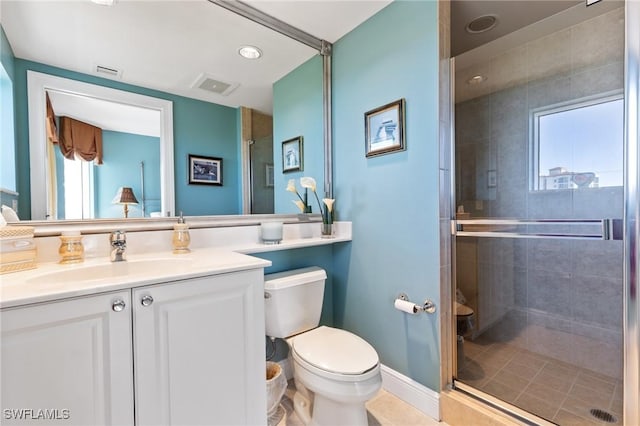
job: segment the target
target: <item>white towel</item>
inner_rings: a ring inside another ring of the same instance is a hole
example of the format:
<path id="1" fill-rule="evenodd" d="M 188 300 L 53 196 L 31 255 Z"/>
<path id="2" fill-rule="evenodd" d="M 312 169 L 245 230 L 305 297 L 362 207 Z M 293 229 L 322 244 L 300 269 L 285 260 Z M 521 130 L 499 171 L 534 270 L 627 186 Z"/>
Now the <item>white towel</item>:
<path id="1" fill-rule="evenodd" d="M 3 215 L 0 214 L 0 227 L 3 227 L 7 225 L 7 223 Z"/>
<path id="2" fill-rule="evenodd" d="M 1 206 L 2 215 L 5 221 L 10 223 L 11 222 L 19 222 L 20 220 L 18 216 L 14 210 L 11 207 L 4 205 Z"/>

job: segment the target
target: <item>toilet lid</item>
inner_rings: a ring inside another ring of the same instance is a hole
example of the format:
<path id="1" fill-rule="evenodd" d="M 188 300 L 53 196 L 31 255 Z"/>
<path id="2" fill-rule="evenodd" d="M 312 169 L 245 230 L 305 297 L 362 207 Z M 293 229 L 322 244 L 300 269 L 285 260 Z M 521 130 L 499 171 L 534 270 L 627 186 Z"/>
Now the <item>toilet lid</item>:
<path id="1" fill-rule="evenodd" d="M 330 372 L 351 375 L 361 374 L 375 367 L 379 361 L 378 355 L 373 347 L 360 337 L 347 331 L 328 327 L 322 326 L 297 336 L 293 339 L 292 348 L 301 359 L 318 368 Z"/>

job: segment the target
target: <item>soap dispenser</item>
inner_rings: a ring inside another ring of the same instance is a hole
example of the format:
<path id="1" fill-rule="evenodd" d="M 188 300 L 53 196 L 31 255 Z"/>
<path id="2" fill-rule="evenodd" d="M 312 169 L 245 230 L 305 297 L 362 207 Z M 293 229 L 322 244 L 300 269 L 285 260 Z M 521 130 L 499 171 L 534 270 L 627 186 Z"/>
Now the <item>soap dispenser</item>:
<path id="1" fill-rule="evenodd" d="M 190 252 L 189 246 L 190 242 L 190 236 L 188 226 L 185 222 L 183 215 L 181 210 L 178 222 L 174 225 L 174 229 L 172 241 L 174 254 L 182 254 Z"/>

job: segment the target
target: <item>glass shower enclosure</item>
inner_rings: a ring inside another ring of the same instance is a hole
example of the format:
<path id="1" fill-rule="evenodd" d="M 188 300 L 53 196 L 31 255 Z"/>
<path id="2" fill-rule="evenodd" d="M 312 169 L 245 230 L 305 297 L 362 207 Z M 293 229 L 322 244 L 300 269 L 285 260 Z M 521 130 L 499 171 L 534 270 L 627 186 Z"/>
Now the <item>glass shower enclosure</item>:
<path id="1" fill-rule="evenodd" d="M 625 3 L 605 2 L 598 9 L 581 4 L 460 56 L 455 59 L 455 229 L 455 300 L 457 351 L 454 386 L 470 393 L 502 402 L 516 415 L 527 413 L 557 424 L 623 424 L 625 377 L 633 366 L 625 361 L 625 306 L 628 302 L 625 256 L 630 255 L 624 236 L 628 184 L 625 180 L 625 116 L 629 117 L 625 100 Z"/>

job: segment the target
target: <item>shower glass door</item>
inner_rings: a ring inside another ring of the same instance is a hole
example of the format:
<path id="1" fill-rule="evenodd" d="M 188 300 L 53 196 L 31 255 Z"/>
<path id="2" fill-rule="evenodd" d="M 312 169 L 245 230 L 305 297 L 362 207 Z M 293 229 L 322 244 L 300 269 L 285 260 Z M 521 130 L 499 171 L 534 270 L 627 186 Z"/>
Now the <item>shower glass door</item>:
<path id="1" fill-rule="evenodd" d="M 455 148 L 456 185 L 456 261 L 457 351 L 456 386 L 472 392 L 476 390 L 557 424 L 622 424 L 623 398 L 623 248 L 621 222 L 624 212 L 623 152 L 624 140 L 624 4 L 617 6 L 574 6 L 558 19 L 564 26 L 547 25 L 553 31 L 539 32 L 538 23 L 510 35 L 515 41 L 501 42 L 501 50 L 487 44 L 456 59 Z"/>

